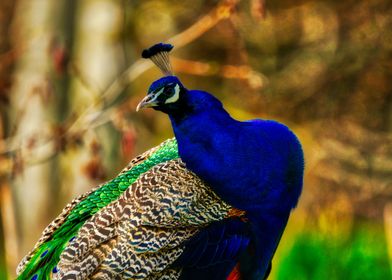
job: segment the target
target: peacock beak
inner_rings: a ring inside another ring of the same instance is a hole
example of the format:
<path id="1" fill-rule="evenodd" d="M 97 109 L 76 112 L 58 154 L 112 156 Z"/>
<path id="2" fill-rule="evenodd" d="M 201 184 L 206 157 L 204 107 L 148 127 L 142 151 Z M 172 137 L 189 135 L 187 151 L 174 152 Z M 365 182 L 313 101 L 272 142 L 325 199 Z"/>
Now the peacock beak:
<path id="1" fill-rule="evenodd" d="M 141 100 L 141 102 L 137 105 L 136 110 L 137 111 L 138 111 L 143 108 L 153 107 L 158 105 L 158 99 L 157 101 L 158 94 L 152 93 L 151 93 Z"/>

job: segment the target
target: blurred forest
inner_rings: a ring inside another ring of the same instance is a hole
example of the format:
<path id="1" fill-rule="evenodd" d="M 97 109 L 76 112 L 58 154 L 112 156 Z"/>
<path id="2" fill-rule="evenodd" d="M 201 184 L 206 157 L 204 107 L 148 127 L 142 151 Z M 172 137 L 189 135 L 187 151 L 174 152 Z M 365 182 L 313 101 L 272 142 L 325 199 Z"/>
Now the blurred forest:
<path id="1" fill-rule="evenodd" d="M 293 214 L 273 262 L 271 279 L 294 280 L 317 279 L 392 279 L 392 1 L 388 0 L 264 0 L 176 1 L 106 0 L 0 0 L 0 279 L 14 279 L 16 264 L 34 245 L 44 228 L 73 197 L 116 175 L 132 157 L 173 135 L 167 116 L 152 110 L 135 113 L 136 104 L 145 94 L 150 83 L 162 75 L 149 62 L 140 59 L 140 50 L 162 40 L 176 45 L 172 56 L 174 70 L 188 88 L 199 88 L 213 93 L 221 100 L 232 115 L 239 119 L 261 118 L 276 119 L 290 126 L 300 138 L 305 149 L 306 173 L 303 195 Z"/>

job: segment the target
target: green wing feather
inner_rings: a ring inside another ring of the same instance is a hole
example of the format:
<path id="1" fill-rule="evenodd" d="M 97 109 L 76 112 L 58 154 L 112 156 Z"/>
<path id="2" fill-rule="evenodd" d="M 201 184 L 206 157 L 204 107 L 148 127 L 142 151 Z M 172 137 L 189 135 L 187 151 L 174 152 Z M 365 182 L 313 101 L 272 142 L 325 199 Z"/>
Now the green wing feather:
<path id="1" fill-rule="evenodd" d="M 47 279 L 51 278 L 52 272 L 56 272 L 56 266 L 59 261 L 61 254 L 68 244 L 71 239 L 75 237 L 81 227 L 90 217 L 116 199 L 132 184 L 138 179 L 140 175 L 146 172 L 156 165 L 179 157 L 177 143 L 175 139 L 169 139 L 157 147 L 145 153 L 145 159 L 143 156 L 132 161 L 130 167 L 121 172 L 119 176 L 108 182 L 96 189 L 78 198 L 65 209 L 58 219 L 54 221 L 55 225 L 50 225 L 44 232 L 43 236 L 32 251 L 21 262 L 18 267 L 18 280 L 23 280 L 30 279 L 34 280 Z"/>

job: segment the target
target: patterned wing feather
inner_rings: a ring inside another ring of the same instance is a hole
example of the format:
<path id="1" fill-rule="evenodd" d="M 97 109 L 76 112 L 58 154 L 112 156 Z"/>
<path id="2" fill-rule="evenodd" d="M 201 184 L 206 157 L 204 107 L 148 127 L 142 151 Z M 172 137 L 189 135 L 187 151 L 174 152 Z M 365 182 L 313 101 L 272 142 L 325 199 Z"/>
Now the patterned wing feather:
<path id="1" fill-rule="evenodd" d="M 18 279 L 132 279 L 178 279 L 182 269 L 170 267 L 172 263 L 183 253 L 185 242 L 210 223 L 232 216 L 239 216 L 243 214 L 220 200 L 196 175 L 189 171 L 178 157 L 177 143 L 174 139 L 170 139 L 133 160 L 116 178 L 96 188 L 72 201 L 63 211 L 44 231 L 40 239 L 32 251 L 22 260 L 17 269 Z"/>
<path id="2" fill-rule="evenodd" d="M 57 270 L 56 265 L 59 260 L 60 255 L 70 240 L 72 240 L 80 228 L 90 217 L 116 199 L 134 182 L 138 179 L 140 175 L 147 171 L 157 164 L 170 160 L 178 158 L 177 144 L 175 139 L 169 139 L 158 146 L 133 159 L 127 167 L 117 177 L 110 181 L 97 187 L 75 199 L 65 207 L 61 214 L 44 230 L 42 236 L 32 250 L 22 260 L 17 268 L 18 279 L 31 279 L 35 280 L 42 279 L 50 279 L 50 275 Z"/>
<path id="3" fill-rule="evenodd" d="M 71 242 L 61 255 L 55 279 L 118 279 L 170 279 L 176 279 L 180 274 L 179 270 L 175 270 L 169 266 L 183 253 L 185 242 L 210 223 L 224 219 L 230 215 L 232 208 L 221 200 L 193 173 L 188 170 L 180 159 L 175 159 L 157 165 L 144 174 L 125 191 L 118 199 L 99 211 L 86 222 L 79 231 L 77 237 Z"/>

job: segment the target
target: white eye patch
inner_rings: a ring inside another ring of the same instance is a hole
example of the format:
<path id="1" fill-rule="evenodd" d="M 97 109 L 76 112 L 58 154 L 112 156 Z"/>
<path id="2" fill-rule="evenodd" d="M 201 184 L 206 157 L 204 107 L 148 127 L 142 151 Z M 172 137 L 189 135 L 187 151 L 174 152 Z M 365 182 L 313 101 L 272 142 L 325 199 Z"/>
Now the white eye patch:
<path id="1" fill-rule="evenodd" d="M 172 96 L 165 101 L 165 104 L 172 103 L 176 102 L 179 98 L 180 88 L 178 84 L 176 84 L 174 88 L 174 92 L 173 96 Z"/>

